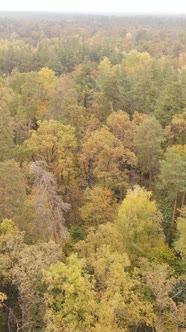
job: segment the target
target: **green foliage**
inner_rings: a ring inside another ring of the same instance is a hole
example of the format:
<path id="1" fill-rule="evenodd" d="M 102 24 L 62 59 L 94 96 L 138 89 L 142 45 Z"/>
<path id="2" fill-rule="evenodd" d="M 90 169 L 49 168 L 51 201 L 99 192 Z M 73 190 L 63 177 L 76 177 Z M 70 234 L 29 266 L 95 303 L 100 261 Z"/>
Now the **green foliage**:
<path id="1" fill-rule="evenodd" d="M 162 155 L 162 149 L 161 145 L 164 140 L 162 128 L 158 121 L 154 118 L 146 118 L 142 124 L 136 127 L 134 139 L 134 143 L 139 164 L 140 168 L 143 173 L 148 173 L 149 177 L 149 190 L 152 190 L 152 179 L 154 174 L 156 174 L 159 166 L 159 161 Z"/>
<path id="2" fill-rule="evenodd" d="M 72 225 L 69 230 L 71 236 L 74 241 L 76 241 L 83 240 L 85 236 L 83 228 L 79 226 L 74 226 Z"/>
<path id="3" fill-rule="evenodd" d="M 0 160 L 1 162 L 14 157 L 15 148 L 13 140 L 14 139 L 13 126 L 11 118 L 8 110 L 7 105 L 1 102 L 0 105 Z"/>
<path id="4" fill-rule="evenodd" d="M 173 78 L 173 82 L 170 76 L 170 81 L 164 86 L 159 97 L 155 110 L 155 115 L 159 121 L 160 121 L 163 126 L 168 125 L 174 115 L 177 114 L 181 113 L 182 109 L 185 107 L 184 92 L 181 79 Z"/>
<path id="5" fill-rule="evenodd" d="M 177 230 L 178 234 L 177 238 L 175 242 L 175 247 L 177 251 L 181 253 L 181 255 L 186 262 L 186 213 L 185 209 L 183 209 L 181 217 L 178 217 L 177 220 Z"/>
<path id="6" fill-rule="evenodd" d="M 8 218 L 13 219 L 20 228 L 24 228 L 24 222 L 23 218 L 26 199 L 26 182 L 24 176 L 21 171 L 17 163 L 13 160 L 7 160 L 9 161 L 0 162 L 0 198 L 1 196 L 0 203 L 0 221 L 4 218 Z"/>
<path id="7" fill-rule="evenodd" d="M 168 196 L 172 199 L 174 198 L 177 191 L 182 193 L 185 191 L 186 175 L 186 156 L 185 151 L 184 153 L 185 148 L 184 146 L 179 148 L 179 146 L 175 146 L 177 147 L 172 147 L 168 148 L 165 154 L 165 159 L 160 162 L 159 187 L 168 192 Z M 181 153 L 178 151 L 181 150 Z"/>

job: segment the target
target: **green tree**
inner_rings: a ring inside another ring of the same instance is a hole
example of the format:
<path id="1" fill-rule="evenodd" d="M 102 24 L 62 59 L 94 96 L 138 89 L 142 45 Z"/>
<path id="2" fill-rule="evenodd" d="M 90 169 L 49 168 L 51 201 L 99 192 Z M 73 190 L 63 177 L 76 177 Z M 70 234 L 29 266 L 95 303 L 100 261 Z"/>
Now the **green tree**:
<path id="1" fill-rule="evenodd" d="M 26 201 L 26 182 L 24 176 L 19 167 L 17 163 L 13 160 L 7 160 L 9 161 L 0 162 L 0 220 L 6 218 L 13 219 L 20 228 L 24 228 L 24 205 Z"/>
<path id="2" fill-rule="evenodd" d="M 182 258 L 183 256 L 184 261 L 186 261 L 186 208 L 184 207 L 180 217 L 178 217 L 176 222 L 177 226 L 177 237 L 174 243 L 176 250 L 181 253 Z"/>
<path id="3" fill-rule="evenodd" d="M 182 110 L 185 106 L 185 100 L 182 80 L 176 77 L 173 78 L 169 77 L 168 81 L 167 82 L 162 88 L 159 98 L 156 104 L 154 114 L 163 126 L 165 126 L 169 124 L 173 116 L 182 112 Z"/>
<path id="4" fill-rule="evenodd" d="M 168 235 L 167 235 L 169 243 L 171 244 L 173 236 L 175 229 L 175 222 L 178 204 L 179 202 L 179 195 L 181 194 L 183 197 L 181 205 L 182 204 L 185 196 L 186 188 L 186 161 L 185 146 L 175 146 L 168 148 L 165 154 L 165 159 L 160 162 L 160 172 L 159 177 L 158 188 L 162 191 L 164 196 L 166 195 L 171 205 L 172 211 L 172 216 L 168 228 Z"/>
<path id="5" fill-rule="evenodd" d="M 142 174 L 147 173 L 148 175 L 148 184 L 149 190 L 152 190 L 153 179 L 153 175 L 156 174 L 159 167 L 159 161 L 162 155 L 162 149 L 161 145 L 164 140 L 163 130 L 159 122 L 154 118 L 147 118 L 142 124 L 136 127 L 134 138 L 134 143 L 139 164 Z"/>
<path id="6" fill-rule="evenodd" d="M 17 96 L 17 109 L 14 110 L 15 114 L 20 117 L 24 120 L 24 130 L 26 133 L 27 138 L 30 137 L 30 130 L 36 126 L 37 114 L 38 109 L 40 105 L 39 88 L 39 82 L 38 73 L 36 72 L 20 73 L 16 70 L 14 70 L 10 78 L 10 85 Z"/>
<path id="7" fill-rule="evenodd" d="M 4 103 L 0 102 L 0 160 L 1 162 L 6 160 L 9 159 L 13 158 L 15 151 L 14 139 L 13 126 L 13 122 L 10 116 L 7 105 Z"/>

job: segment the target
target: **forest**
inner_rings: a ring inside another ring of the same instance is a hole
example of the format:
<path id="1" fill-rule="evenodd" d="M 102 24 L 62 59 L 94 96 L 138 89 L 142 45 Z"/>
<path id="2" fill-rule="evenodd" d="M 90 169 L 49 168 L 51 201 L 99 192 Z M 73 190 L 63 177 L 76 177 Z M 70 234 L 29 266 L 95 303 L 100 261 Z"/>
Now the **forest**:
<path id="1" fill-rule="evenodd" d="M 186 16 L 162 15 L 86 15 L 0 12 L 0 332 L 186 332 Z"/>

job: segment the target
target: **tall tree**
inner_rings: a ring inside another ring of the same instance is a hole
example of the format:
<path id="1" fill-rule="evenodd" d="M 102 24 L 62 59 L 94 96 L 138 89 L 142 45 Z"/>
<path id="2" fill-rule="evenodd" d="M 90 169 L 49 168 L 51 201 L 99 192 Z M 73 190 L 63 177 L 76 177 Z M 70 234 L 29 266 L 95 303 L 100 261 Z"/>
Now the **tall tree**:
<path id="1" fill-rule="evenodd" d="M 168 148 L 165 154 L 165 159 L 161 161 L 160 166 L 160 171 L 158 187 L 166 194 L 168 198 L 172 208 L 172 215 L 168 231 L 168 240 L 171 245 L 172 239 L 175 228 L 175 222 L 177 211 L 179 200 L 180 193 L 183 197 L 182 202 L 185 197 L 186 187 L 186 161 L 185 146 L 174 146 L 169 148 Z"/>
<path id="2" fill-rule="evenodd" d="M 8 108 L 6 104 L 2 102 L 0 102 L 0 160 L 1 162 L 6 160 L 9 159 L 13 158 L 14 154 L 15 147 L 14 142 L 13 122 L 10 116 Z"/>
<path id="3" fill-rule="evenodd" d="M 9 161 L 0 162 L 0 221 L 3 218 L 7 218 L 12 219 L 16 222 L 19 227 L 24 228 L 24 206 L 26 199 L 26 183 L 25 178 L 17 163 L 13 160 L 7 160 Z"/>
<path id="4" fill-rule="evenodd" d="M 36 162 L 30 164 L 30 171 L 34 178 L 33 191 L 34 197 L 33 201 L 34 213 L 34 218 L 32 227 L 32 231 L 35 237 L 44 241 L 53 240 L 57 243 L 59 243 L 67 237 L 67 229 L 65 225 L 64 212 L 68 211 L 70 207 L 67 203 L 64 203 L 61 197 L 57 193 L 55 189 L 55 183 L 54 178 L 52 174 L 46 170 L 46 164 L 42 162 Z"/>
<path id="5" fill-rule="evenodd" d="M 180 252 L 182 257 L 183 257 L 184 261 L 186 261 L 186 207 L 184 207 L 181 213 L 181 216 L 177 218 L 177 222 L 176 220 L 177 226 L 177 237 L 174 243 L 176 250 Z"/>
<path id="6" fill-rule="evenodd" d="M 161 126 L 159 122 L 154 118 L 147 118 L 142 124 L 136 127 L 134 138 L 134 142 L 137 156 L 139 164 L 142 174 L 147 172 L 148 176 L 148 186 L 149 190 L 152 190 L 153 179 L 153 175 L 156 174 L 159 167 L 159 161 L 162 155 L 162 149 L 161 145 L 164 140 L 163 131 Z"/>

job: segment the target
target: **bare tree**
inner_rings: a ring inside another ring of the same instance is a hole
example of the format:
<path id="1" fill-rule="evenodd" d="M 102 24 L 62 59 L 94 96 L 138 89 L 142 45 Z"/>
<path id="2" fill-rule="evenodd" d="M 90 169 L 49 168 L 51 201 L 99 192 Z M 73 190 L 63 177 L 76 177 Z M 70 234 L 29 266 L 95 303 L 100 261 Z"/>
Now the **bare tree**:
<path id="1" fill-rule="evenodd" d="M 42 161 L 37 161 L 30 164 L 30 172 L 34 177 L 33 188 L 33 192 L 35 196 L 34 203 L 34 218 L 33 231 L 38 233 L 39 235 L 44 241 L 52 239 L 57 243 L 59 243 L 67 237 L 68 233 L 65 224 L 64 212 L 67 212 L 71 206 L 68 204 L 63 202 L 62 198 L 57 193 L 55 187 L 55 181 L 54 177 L 47 169 L 47 164 Z"/>

